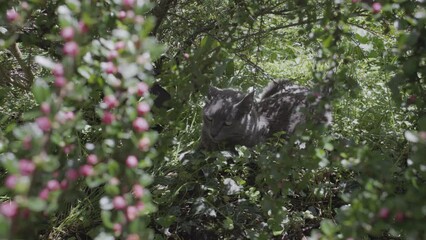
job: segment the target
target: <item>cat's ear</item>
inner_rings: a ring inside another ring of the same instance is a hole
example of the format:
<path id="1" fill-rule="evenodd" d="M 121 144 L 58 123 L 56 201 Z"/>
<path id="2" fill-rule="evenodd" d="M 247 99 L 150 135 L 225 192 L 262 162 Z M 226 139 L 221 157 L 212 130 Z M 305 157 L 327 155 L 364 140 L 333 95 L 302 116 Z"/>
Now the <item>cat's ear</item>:
<path id="1" fill-rule="evenodd" d="M 220 93 L 221 90 L 213 86 L 209 86 L 208 94 L 207 96 L 209 100 L 216 96 Z"/>
<path id="2" fill-rule="evenodd" d="M 248 112 L 252 109 L 254 101 L 254 91 L 253 91 L 249 93 L 248 93 L 243 99 L 234 106 L 240 111 L 244 112 Z"/>

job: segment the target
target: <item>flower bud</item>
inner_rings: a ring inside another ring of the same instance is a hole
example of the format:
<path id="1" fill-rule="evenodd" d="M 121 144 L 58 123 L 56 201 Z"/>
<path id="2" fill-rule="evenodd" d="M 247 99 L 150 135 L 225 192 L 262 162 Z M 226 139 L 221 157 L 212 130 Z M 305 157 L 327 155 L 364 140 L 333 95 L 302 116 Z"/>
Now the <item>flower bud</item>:
<path id="1" fill-rule="evenodd" d="M 133 168 L 137 166 L 138 164 L 138 160 L 135 156 L 131 155 L 129 156 L 128 156 L 126 160 L 126 164 L 129 168 Z"/>
<path id="2" fill-rule="evenodd" d="M 115 196 L 113 200 L 113 205 L 116 210 L 122 210 L 126 207 L 126 203 L 127 204 L 125 199 L 123 198 L 125 197 L 119 196 Z"/>

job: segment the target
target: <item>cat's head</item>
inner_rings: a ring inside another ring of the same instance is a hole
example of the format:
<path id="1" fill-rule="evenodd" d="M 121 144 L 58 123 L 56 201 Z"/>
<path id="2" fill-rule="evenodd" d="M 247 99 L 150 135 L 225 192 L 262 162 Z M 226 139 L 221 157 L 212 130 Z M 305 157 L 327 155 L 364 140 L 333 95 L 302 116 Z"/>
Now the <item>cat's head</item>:
<path id="1" fill-rule="evenodd" d="M 213 142 L 219 143 L 225 141 L 232 141 L 244 135 L 246 131 L 249 114 L 252 110 L 254 103 L 254 91 L 247 94 L 231 89 L 221 89 L 213 87 L 209 87 L 209 90 L 206 103 L 203 109 L 203 124 L 204 122 L 203 130 Z"/>

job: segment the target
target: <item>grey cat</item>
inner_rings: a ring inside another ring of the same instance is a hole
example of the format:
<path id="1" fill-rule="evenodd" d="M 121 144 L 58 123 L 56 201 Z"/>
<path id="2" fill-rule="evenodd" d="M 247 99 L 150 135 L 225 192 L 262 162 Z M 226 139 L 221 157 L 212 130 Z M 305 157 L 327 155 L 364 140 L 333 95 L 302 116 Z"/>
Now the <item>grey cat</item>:
<path id="1" fill-rule="evenodd" d="M 210 87 L 208 92 L 207 101 L 203 109 L 203 124 L 201 138 L 201 148 L 209 150 L 227 150 L 232 149 L 237 145 L 242 145 L 251 147 L 263 141 L 267 138 L 272 136 L 276 133 L 284 131 L 287 135 L 293 133 L 298 125 L 306 121 L 306 115 L 303 110 L 307 104 L 307 97 L 310 92 L 308 88 L 297 85 L 287 81 L 277 81 L 270 84 L 265 88 L 258 102 L 254 97 L 254 91 L 247 94 L 231 89 L 219 89 L 214 87 Z"/>

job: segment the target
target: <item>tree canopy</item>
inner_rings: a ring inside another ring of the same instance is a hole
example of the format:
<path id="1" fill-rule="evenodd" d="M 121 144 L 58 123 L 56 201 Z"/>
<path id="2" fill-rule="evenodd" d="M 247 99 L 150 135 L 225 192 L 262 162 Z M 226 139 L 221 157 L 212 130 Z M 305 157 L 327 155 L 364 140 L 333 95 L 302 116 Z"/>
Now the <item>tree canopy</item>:
<path id="1" fill-rule="evenodd" d="M 426 176 L 426 71 L 426 2 L 411 0 L 344 0 L 327 1 L 321 0 L 261 1 L 125 0 L 91 1 L 87 0 L 27 1 L 13 0 L 0 4 L 0 138 L 0 213 L 0 238 L 17 239 L 360 239 L 425 239 L 426 192 L 422 186 Z M 221 151 L 209 152 L 198 149 L 202 122 L 201 111 L 209 86 L 259 92 L 269 83 L 278 79 L 286 79 L 310 89 L 321 98 L 318 108 L 332 108 L 333 119 L 332 125 L 307 123 L 305 131 L 298 131 L 286 139 L 275 137 L 253 148 L 237 147 L 234 152 Z"/>

